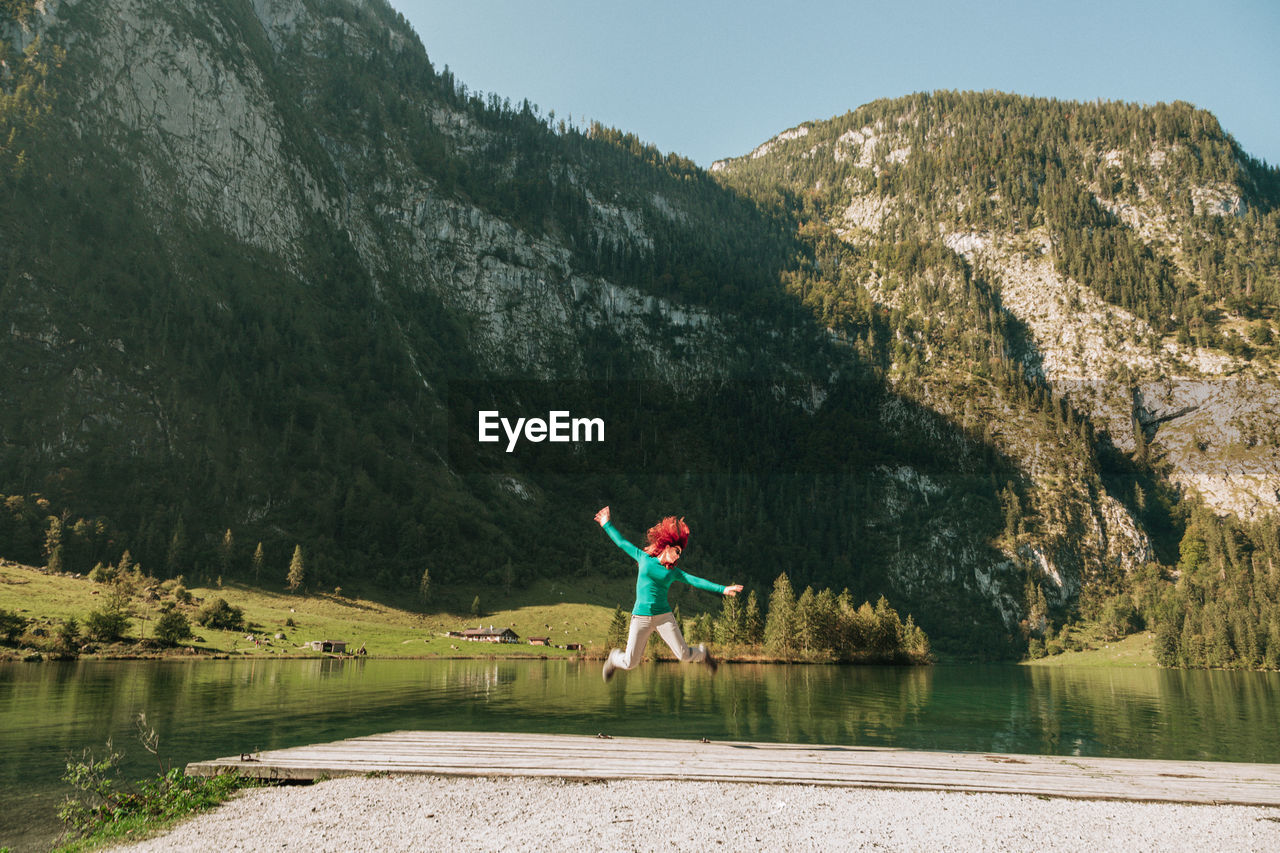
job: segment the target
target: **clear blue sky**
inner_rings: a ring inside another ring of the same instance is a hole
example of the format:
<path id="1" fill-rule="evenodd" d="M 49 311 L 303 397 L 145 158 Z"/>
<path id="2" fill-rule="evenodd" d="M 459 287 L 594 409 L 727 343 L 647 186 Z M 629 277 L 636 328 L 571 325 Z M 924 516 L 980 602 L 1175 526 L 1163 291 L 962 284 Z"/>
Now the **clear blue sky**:
<path id="1" fill-rule="evenodd" d="M 389 0 L 410 20 L 437 69 L 447 65 L 467 87 L 538 104 L 543 113 L 602 121 L 706 166 L 718 158 L 743 154 L 776 133 L 806 120 L 832 117 L 875 99 L 937 89 L 994 90 L 1074 100 L 1106 99 L 1150 103 L 1180 99 L 1211 111 L 1251 155 L 1280 165 L 1280 0 L 1199 0 L 1047 2 L 1036 0 L 880 0 L 794 0 L 790 2 L 651 0 Z"/>

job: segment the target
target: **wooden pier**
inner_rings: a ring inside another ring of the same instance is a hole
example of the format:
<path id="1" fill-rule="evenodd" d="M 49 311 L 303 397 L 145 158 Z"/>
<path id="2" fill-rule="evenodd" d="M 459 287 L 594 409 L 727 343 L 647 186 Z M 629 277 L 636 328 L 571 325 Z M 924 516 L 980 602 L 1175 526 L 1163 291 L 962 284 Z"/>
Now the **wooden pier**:
<path id="1" fill-rule="evenodd" d="M 574 780 L 673 780 L 796 784 L 969 792 L 1015 793 L 1070 798 L 1280 806 L 1280 765 L 919 751 L 890 748 L 557 735 L 431 731 L 403 731 L 314 745 L 242 755 L 189 764 L 187 774 L 204 776 L 236 771 L 251 777 L 278 780 L 306 780 L 377 773 L 489 777 L 550 777 Z"/>

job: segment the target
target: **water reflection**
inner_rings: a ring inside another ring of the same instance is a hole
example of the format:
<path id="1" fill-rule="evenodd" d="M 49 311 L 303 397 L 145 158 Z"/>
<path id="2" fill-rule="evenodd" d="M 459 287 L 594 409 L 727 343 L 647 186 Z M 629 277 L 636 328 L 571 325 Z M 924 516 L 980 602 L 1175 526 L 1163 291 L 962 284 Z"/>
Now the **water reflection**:
<path id="1" fill-rule="evenodd" d="M 319 659 L 306 661 L 108 662 L 0 666 L 0 780 L 9 808 L 0 813 L 0 846 L 40 850 L 57 829 L 54 814 L 65 789 L 58 780 L 66 756 L 87 746 L 100 749 L 110 737 L 128 753 L 124 776 L 136 778 L 155 772 L 155 760 L 133 741 L 133 716 L 144 711 L 161 736 L 161 752 L 175 766 L 199 759 L 403 729 L 485 730 L 889 746 L 912 748 L 1077 755 L 1280 762 L 1280 674 L 1004 667 L 864 668 L 825 666 L 725 665 L 714 679 L 700 667 L 650 663 L 602 685 L 597 664 L 559 661 L 384 661 Z"/>

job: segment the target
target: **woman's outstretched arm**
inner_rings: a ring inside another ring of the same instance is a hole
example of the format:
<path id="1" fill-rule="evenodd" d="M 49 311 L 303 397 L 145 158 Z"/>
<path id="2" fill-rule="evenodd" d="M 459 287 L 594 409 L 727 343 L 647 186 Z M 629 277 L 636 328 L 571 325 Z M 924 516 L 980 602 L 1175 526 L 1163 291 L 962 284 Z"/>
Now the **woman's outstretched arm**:
<path id="1" fill-rule="evenodd" d="M 739 584 L 725 586 L 688 573 L 678 569 L 672 569 L 676 574 L 676 578 L 696 588 L 706 591 L 733 597 L 743 590 L 743 586 Z"/>
<path id="2" fill-rule="evenodd" d="M 610 508 L 606 506 L 596 513 L 595 520 L 617 546 L 634 559 L 639 560 L 642 553 L 640 549 L 625 539 L 611 524 Z"/>

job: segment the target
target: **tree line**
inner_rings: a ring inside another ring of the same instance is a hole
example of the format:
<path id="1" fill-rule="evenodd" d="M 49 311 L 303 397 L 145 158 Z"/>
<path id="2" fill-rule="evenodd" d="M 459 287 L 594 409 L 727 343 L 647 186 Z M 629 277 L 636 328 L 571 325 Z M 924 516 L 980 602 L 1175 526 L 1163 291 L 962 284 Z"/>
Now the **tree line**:
<path id="1" fill-rule="evenodd" d="M 1155 629 L 1157 661 L 1168 666 L 1280 670 L 1280 519 L 1273 517 L 1247 524 L 1233 517 L 1219 517 L 1198 504 L 1193 510 L 1179 549 L 1179 559 L 1171 574 L 1176 578 L 1171 585 L 1157 585 L 1148 578 L 1135 584 L 1129 595 L 1136 622 Z"/>
<path id="2" fill-rule="evenodd" d="M 830 662 L 924 664 L 930 661 L 930 640 L 909 614 L 905 622 L 882 594 L 874 607 L 867 601 L 858 606 L 848 588 L 836 595 L 829 587 L 816 591 L 808 585 L 798 597 L 786 572 L 775 579 L 769 599 L 767 614 L 763 619 L 754 589 L 740 602 L 737 597 L 724 597 L 720 613 L 707 612 L 680 621 L 686 641 L 691 644 L 713 642 L 729 657 L 759 657 L 788 662 Z M 627 615 L 618 607 L 606 635 L 606 647 L 625 648 L 629 626 Z"/>
<path id="3" fill-rule="evenodd" d="M 24 642 L 72 655 L 82 650 L 84 644 L 127 641 L 133 622 L 139 622 L 138 640 L 173 646 L 192 636 L 192 624 L 216 629 L 241 631 L 245 628 L 244 612 L 220 597 L 202 603 L 192 597 L 182 573 L 163 579 L 134 560 L 127 548 L 117 559 L 99 560 L 84 574 L 105 591 L 98 606 L 83 617 L 62 620 L 51 639 L 43 627 L 24 638 Z M 24 498 L 0 495 L 0 553 L 30 557 L 21 549 L 24 532 L 31 548 Z M 63 518 L 49 516 L 44 546 L 44 563 L 46 571 L 74 573 L 79 564 L 67 565 L 64 550 L 77 539 L 74 533 L 65 541 L 61 534 Z M 14 643 L 37 622 L 10 611 L 0 610 L 0 642 Z M 284 588 L 297 593 L 306 579 L 306 562 L 300 545 L 295 547 L 287 572 L 282 573 Z M 232 534 L 228 529 L 224 538 L 223 569 L 229 573 L 235 571 Z M 252 567 L 260 583 L 264 560 L 263 550 L 260 542 L 252 555 Z M 214 582 L 221 588 L 222 575 Z"/>

